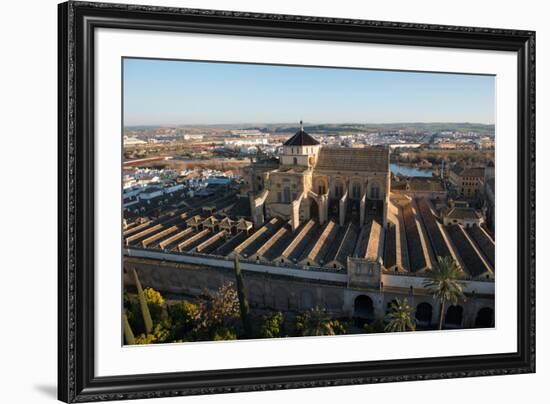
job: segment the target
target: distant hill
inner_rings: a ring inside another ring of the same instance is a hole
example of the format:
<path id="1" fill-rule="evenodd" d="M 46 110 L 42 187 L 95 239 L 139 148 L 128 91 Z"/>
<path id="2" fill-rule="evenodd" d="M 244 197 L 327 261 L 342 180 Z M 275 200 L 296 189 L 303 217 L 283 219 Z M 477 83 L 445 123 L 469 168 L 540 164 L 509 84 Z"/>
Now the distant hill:
<path id="1" fill-rule="evenodd" d="M 421 122 L 410 122 L 408 123 L 350 123 L 328 124 L 304 124 L 304 129 L 310 132 L 331 134 L 341 132 L 383 132 L 403 130 L 407 132 L 437 132 L 448 131 L 471 132 L 494 135 L 495 128 L 494 124 L 487 124 L 463 122 L 454 123 L 448 122 L 429 123 Z M 249 130 L 253 129 L 273 133 L 285 133 L 299 131 L 299 126 L 295 123 L 245 124 L 227 124 L 199 125 L 156 125 L 126 126 L 124 130 L 140 130 L 153 129 L 163 127 L 186 128 L 205 128 L 235 130 Z"/>
<path id="2" fill-rule="evenodd" d="M 428 123 L 419 122 L 415 123 L 387 123 L 379 124 L 373 123 L 359 124 L 353 123 L 345 124 L 320 124 L 304 125 L 304 130 L 317 133 L 328 132 L 340 132 L 344 131 L 349 132 L 373 132 L 396 131 L 403 130 L 407 132 L 436 132 L 449 131 L 472 132 L 488 134 L 494 134 L 494 124 L 467 123 Z M 281 132 L 291 132 L 299 129 L 298 125 L 278 125 L 266 125 L 265 129 L 274 133 Z"/>

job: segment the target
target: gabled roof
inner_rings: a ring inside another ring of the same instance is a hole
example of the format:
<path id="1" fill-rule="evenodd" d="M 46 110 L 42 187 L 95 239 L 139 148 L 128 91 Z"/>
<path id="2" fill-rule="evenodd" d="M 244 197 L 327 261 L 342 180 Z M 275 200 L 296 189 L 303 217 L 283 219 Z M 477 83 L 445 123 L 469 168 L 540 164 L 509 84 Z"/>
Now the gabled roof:
<path id="1" fill-rule="evenodd" d="M 319 145 L 320 143 L 314 138 L 306 132 L 304 130 L 302 125 L 300 130 L 285 142 L 282 146 L 306 146 Z"/>
<path id="2" fill-rule="evenodd" d="M 245 218 L 241 218 L 238 223 L 237 228 L 240 230 L 248 230 L 252 228 L 253 227 L 253 223 L 244 219 Z"/>
<path id="3" fill-rule="evenodd" d="M 190 226 L 197 225 L 203 222 L 201 215 L 195 215 L 186 221 L 186 224 Z"/>
<path id="4" fill-rule="evenodd" d="M 318 170 L 344 171 L 352 171 L 356 172 L 363 171 L 372 171 L 389 172 L 389 153 L 388 149 L 380 148 L 348 148 L 322 147 L 320 151 L 317 163 L 315 169 Z"/>
<path id="5" fill-rule="evenodd" d="M 211 216 L 207 218 L 203 221 L 203 224 L 213 224 L 211 225 L 218 223 L 218 219 L 213 216 Z"/>
<path id="6" fill-rule="evenodd" d="M 220 222 L 220 225 L 225 226 L 233 226 L 235 222 L 228 217 L 224 217 Z"/>

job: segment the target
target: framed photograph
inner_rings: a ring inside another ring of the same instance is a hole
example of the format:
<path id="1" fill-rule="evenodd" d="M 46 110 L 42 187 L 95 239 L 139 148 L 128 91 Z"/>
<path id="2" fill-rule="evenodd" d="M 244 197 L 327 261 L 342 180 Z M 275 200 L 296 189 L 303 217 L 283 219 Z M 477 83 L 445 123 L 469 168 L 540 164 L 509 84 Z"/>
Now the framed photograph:
<path id="1" fill-rule="evenodd" d="M 530 31 L 193 9 L 184 9 L 71 1 L 59 4 L 59 400 L 70 402 L 126 399 L 524 373 L 535 372 L 535 33 Z"/>

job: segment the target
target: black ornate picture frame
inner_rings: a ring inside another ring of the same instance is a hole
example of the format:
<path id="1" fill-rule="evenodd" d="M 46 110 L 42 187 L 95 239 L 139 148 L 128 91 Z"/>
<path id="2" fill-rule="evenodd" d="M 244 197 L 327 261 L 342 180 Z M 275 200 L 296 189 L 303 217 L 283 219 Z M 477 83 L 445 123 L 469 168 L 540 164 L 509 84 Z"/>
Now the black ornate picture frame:
<path id="1" fill-rule="evenodd" d="M 226 11 L 80 2 L 69 2 L 59 4 L 58 106 L 59 144 L 58 189 L 59 244 L 58 293 L 58 399 L 67 402 L 78 402 L 161 397 L 403 381 L 527 373 L 535 372 L 535 33 L 530 31 L 360 20 Z M 97 377 L 94 373 L 94 192 L 94 76 L 94 33 L 98 28 L 250 36 L 434 47 L 509 51 L 517 54 L 517 111 L 518 115 L 517 140 L 518 187 L 517 200 L 517 351 L 512 353 L 289 366 Z"/>

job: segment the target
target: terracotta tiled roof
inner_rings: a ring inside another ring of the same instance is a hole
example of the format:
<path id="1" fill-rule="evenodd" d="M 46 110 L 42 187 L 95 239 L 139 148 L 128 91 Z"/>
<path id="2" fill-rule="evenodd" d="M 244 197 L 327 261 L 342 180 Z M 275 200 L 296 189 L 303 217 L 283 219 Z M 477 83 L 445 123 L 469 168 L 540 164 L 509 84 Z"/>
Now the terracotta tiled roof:
<path id="1" fill-rule="evenodd" d="M 441 179 L 433 177 L 409 177 L 411 178 L 400 180 L 393 180 L 391 186 L 392 190 L 413 191 L 418 191 L 441 192 L 445 191 L 444 185 Z"/>
<path id="2" fill-rule="evenodd" d="M 380 148 L 350 148 L 322 147 L 319 153 L 318 161 L 315 168 L 317 170 L 348 171 L 352 171 L 356 172 L 363 171 L 378 171 L 385 172 L 389 171 L 389 153 L 388 149 Z"/>

